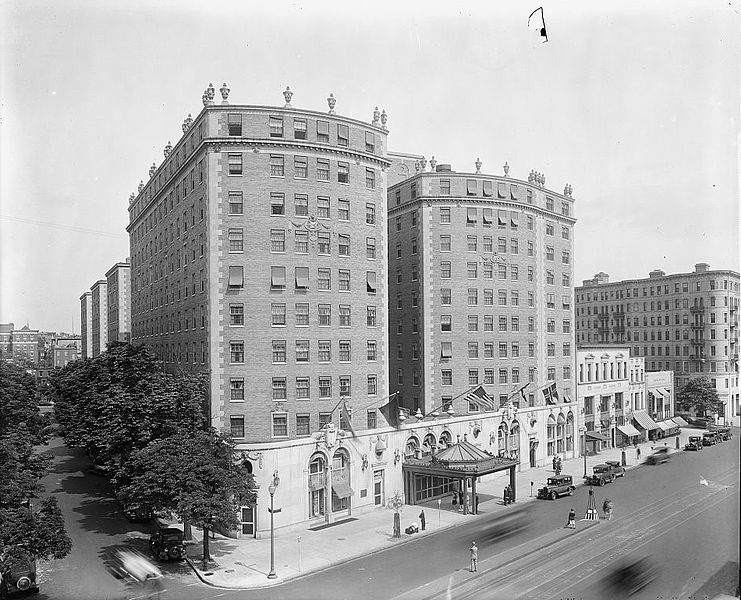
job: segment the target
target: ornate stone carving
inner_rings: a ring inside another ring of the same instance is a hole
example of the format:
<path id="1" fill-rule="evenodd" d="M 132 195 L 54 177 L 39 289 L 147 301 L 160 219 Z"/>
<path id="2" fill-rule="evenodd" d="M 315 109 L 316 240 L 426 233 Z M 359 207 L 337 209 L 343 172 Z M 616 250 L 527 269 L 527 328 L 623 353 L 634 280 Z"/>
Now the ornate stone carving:
<path id="1" fill-rule="evenodd" d="M 139 193 L 141 193 L 144 187 L 144 185 L 143 181 L 140 180 L 139 185 L 138 183 L 138 188 L 137 188 Z"/>
<path id="2" fill-rule="evenodd" d="M 209 104 L 213 104 L 213 102 L 215 95 L 215 89 L 212 83 L 209 83 L 208 87 L 206 90 L 207 97 L 209 102 Z"/>
<path id="3" fill-rule="evenodd" d="M 172 145 L 170 141 L 169 140 L 166 146 L 165 146 L 163 151 L 164 155 L 164 156 L 166 159 L 169 155 L 172 149 Z"/>
<path id="4" fill-rule="evenodd" d="M 248 450 L 240 452 L 243 460 L 248 460 L 253 462 L 257 460 L 259 469 L 263 468 L 263 451 L 252 451 Z"/>
<path id="5" fill-rule="evenodd" d="M 508 175 L 510 168 L 506 160 L 504 166 L 503 164 L 503 169 L 505 177 L 508 177 Z"/>
<path id="6" fill-rule="evenodd" d="M 187 132 L 192 125 L 193 121 L 191 114 L 189 113 L 184 121 L 182 126 L 183 132 L 183 133 Z"/>
<path id="7" fill-rule="evenodd" d="M 421 170 L 421 166 L 419 161 L 415 161 L 415 173 L 419 173 Z"/>
<path id="8" fill-rule="evenodd" d="M 329 114 L 335 114 L 335 110 L 334 109 L 336 104 L 336 100 L 333 95 L 333 93 L 330 93 L 329 98 L 328 96 L 327 101 L 329 108 Z"/>
<path id="9" fill-rule="evenodd" d="M 372 125 L 377 126 L 378 126 L 380 117 L 380 112 L 378 107 L 376 106 L 373 112 L 373 114 Z"/>
<path id="10" fill-rule="evenodd" d="M 480 174 L 480 172 L 482 164 L 481 159 L 477 157 L 476 162 L 475 160 L 476 174 Z"/>
<path id="11" fill-rule="evenodd" d="M 423 155 L 422 158 L 420 162 L 422 171 L 424 171 L 426 170 L 427 160 Z"/>
<path id="12" fill-rule="evenodd" d="M 222 104 L 226 105 L 227 103 L 228 105 L 228 98 L 230 91 L 230 89 L 228 88 L 226 83 L 223 83 L 223 84 L 219 91 L 220 91 L 222 98 Z"/>
<path id="13" fill-rule="evenodd" d="M 534 170 L 531 170 L 528 176 L 528 181 L 529 183 L 533 183 L 534 182 L 535 174 Z"/>
<path id="14" fill-rule="evenodd" d="M 290 108 L 291 106 L 291 101 L 293 94 L 293 92 L 291 91 L 289 86 L 287 86 L 285 92 L 284 90 L 283 94 L 285 101 L 285 108 Z"/>
<path id="15" fill-rule="evenodd" d="M 135 199 L 135 194 L 133 193 L 131 193 L 129 197 L 129 204 L 132 204 Z"/>
<path id="16" fill-rule="evenodd" d="M 153 162 L 149 170 L 149 174 L 150 178 L 153 176 L 157 169 L 156 164 Z"/>
<path id="17" fill-rule="evenodd" d="M 209 102 L 208 97 L 207 90 L 204 90 L 203 94 L 202 95 L 202 102 L 204 107 L 207 106 L 208 106 Z"/>
<path id="18" fill-rule="evenodd" d="M 383 109 L 380 117 L 382 129 L 387 130 L 387 126 L 388 116 L 385 110 L 386 109 Z"/>
<path id="19" fill-rule="evenodd" d="M 437 163 L 437 162 L 434 155 L 433 155 L 430 160 L 430 168 L 433 173 L 435 171 L 435 167 Z"/>
<path id="20" fill-rule="evenodd" d="M 568 197 L 571 197 L 573 192 L 572 186 L 570 184 L 566 184 L 566 185 L 564 189 L 564 195 Z"/>
<path id="21" fill-rule="evenodd" d="M 312 243 L 316 242 L 318 231 L 331 231 L 331 229 L 323 223 L 319 222 L 315 215 L 311 215 L 306 221 L 298 223 L 291 221 L 294 230 L 299 229 L 305 229 L 308 233 L 309 239 Z M 291 233 L 293 229 L 289 228 L 289 233 Z"/>

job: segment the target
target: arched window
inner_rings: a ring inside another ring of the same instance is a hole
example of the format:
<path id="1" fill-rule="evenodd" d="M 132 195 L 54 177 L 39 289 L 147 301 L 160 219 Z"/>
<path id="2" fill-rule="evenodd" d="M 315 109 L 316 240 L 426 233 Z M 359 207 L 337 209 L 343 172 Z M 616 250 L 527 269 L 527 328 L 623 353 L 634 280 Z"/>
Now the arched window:
<path id="1" fill-rule="evenodd" d="M 349 507 L 349 500 L 351 492 L 350 485 L 350 463 L 348 451 L 343 448 L 339 448 L 332 457 L 332 511 L 335 512 L 347 510 Z"/>
<path id="2" fill-rule="evenodd" d="M 309 514 L 310 518 L 318 518 L 325 516 L 326 472 L 326 463 L 323 455 L 317 454 L 311 458 L 309 465 Z"/>
<path id="3" fill-rule="evenodd" d="M 566 423 L 566 451 L 573 451 L 574 437 L 574 417 L 572 412 L 569 412 L 567 416 Z"/>
<path id="4" fill-rule="evenodd" d="M 436 451 L 437 445 L 436 439 L 434 433 L 428 433 L 425 437 L 423 442 L 422 449 L 424 453 L 431 453 Z"/>
<path id="5" fill-rule="evenodd" d="M 563 414 L 559 414 L 557 419 L 556 436 L 556 441 L 557 453 L 563 453 L 565 449 L 565 419 Z"/>
<path id="6" fill-rule="evenodd" d="M 418 450 L 420 446 L 419 442 L 417 438 L 412 436 L 407 441 L 405 448 L 404 455 L 407 457 L 414 457 L 416 450 Z"/>
<path id="7" fill-rule="evenodd" d="M 518 422 L 514 421 L 511 427 L 509 437 L 509 447 L 510 457 L 515 460 L 519 460 L 520 454 L 520 428 Z"/>
<path id="8" fill-rule="evenodd" d="M 499 427 L 497 436 L 498 440 L 498 456 L 505 456 L 507 452 L 507 438 L 508 428 L 506 423 L 502 422 Z"/>
<path id="9" fill-rule="evenodd" d="M 452 444 L 452 434 L 448 431 L 444 431 L 440 434 L 439 443 L 439 448 L 446 448 Z"/>
<path id="10" fill-rule="evenodd" d="M 556 430 L 556 421 L 553 415 L 549 415 L 547 423 L 547 456 L 553 456 L 556 452 L 555 448 Z"/>

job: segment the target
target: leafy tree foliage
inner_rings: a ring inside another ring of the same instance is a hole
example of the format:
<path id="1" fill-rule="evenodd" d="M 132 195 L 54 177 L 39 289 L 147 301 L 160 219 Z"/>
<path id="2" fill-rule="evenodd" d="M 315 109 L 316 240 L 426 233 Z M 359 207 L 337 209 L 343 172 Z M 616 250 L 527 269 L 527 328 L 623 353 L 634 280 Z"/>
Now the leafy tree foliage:
<path id="1" fill-rule="evenodd" d="M 110 343 L 107 351 L 95 358 L 72 362 L 51 376 L 50 386 L 61 434 L 68 446 L 83 447 L 95 462 L 104 466 L 117 466 L 124 462 L 132 452 L 145 447 L 150 441 L 164 438 L 180 432 L 192 432 L 202 428 L 204 421 L 203 407 L 207 388 L 207 377 L 203 374 L 187 374 L 171 375 L 164 372 L 160 363 L 146 347 L 119 343 Z"/>
<path id="2" fill-rule="evenodd" d="M 51 431 L 48 418 L 40 413 L 37 404 L 36 379 L 19 366 L 3 363 L 0 367 L 0 468 L 0 555 L 10 555 L 22 550 L 34 558 L 62 558 L 71 551 L 71 542 L 65 531 L 63 519 L 55 498 L 41 499 L 39 511 L 34 509 L 32 499 L 38 498 L 43 491 L 39 481 L 45 474 L 50 458 L 37 452 L 36 446 L 48 441 Z"/>
<path id="3" fill-rule="evenodd" d="M 243 463 L 234 459 L 234 445 L 229 437 L 213 429 L 188 434 L 180 433 L 168 438 L 154 441 L 144 448 L 133 454 L 114 480 L 114 485 L 118 488 L 120 499 L 128 504 L 172 514 L 203 529 L 203 552 L 204 562 L 209 561 L 208 531 L 217 528 L 233 529 L 239 525 L 238 512 L 240 505 L 255 502 L 254 478 Z"/>
<path id="4" fill-rule="evenodd" d="M 688 380 L 690 381 L 677 393 L 676 400 L 677 405 L 683 410 L 687 410 L 694 409 L 697 415 L 706 416 L 708 412 L 713 413 L 722 413 L 723 409 L 723 402 L 719 399 L 717 391 L 707 376 Z"/>

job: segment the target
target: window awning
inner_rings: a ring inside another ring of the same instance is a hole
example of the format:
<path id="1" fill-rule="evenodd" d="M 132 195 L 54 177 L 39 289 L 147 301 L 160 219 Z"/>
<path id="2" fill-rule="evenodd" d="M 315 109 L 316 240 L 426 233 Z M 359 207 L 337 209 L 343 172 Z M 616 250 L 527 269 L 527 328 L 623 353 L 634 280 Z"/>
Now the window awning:
<path id="1" fill-rule="evenodd" d="M 483 223 L 486 224 L 491 224 L 493 219 L 492 214 L 492 209 L 490 208 L 484 208 L 483 211 Z"/>
<path id="2" fill-rule="evenodd" d="M 451 358 L 452 356 L 452 342 L 442 342 L 441 345 L 441 358 Z"/>
<path id="3" fill-rule="evenodd" d="M 332 489 L 334 494 L 339 498 L 346 498 L 352 496 L 354 493 L 348 482 L 343 480 L 338 482 L 333 482 Z"/>
<path id="4" fill-rule="evenodd" d="M 512 211 L 510 214 L 510 220 L 512 229 L 513 228 L 517 228 L 519 223 L 519 213 L 517 212 Z"/>
<path id="5" fill-rule="evenodd" d="M 519 196 L 519 189 L 517 185 L 511 184 L 510 188 L 511 198 L 514 200 L 518 200 Z"/>
<path id="6" fill-rule="evenodd" d="M 618 425 L 617 428 L 625 435 L 629 437 L 639 436 L 642 434 L 631 424 L 627 424 L 623 425 Z"/>
<path id="7" fill-rule="evenodd" d="M 271 267 L 271 287 L 285 287 L 286 284 L 285 279 L 285 267 Z"/>
<path id="8" fill-rule="evenodd" d="M 308 289 L 309 285 L 309 267 L 295 267 L 295 282 L 296 288 L 301 288 Z"/>
<path id="9" fill-rule="evenodd" d="M 376 272 L 366 272 L 367 288 L 367 293 L 376 293 Z"/>
<path id="10" fill-rule="evenodd" d="M 492 188 L 492 182 L 488 180 L 484 180 L 483 183 L 483 195 L 486 196 L 492 196 L 493 191 Z"/>
<path id="11" fill-rule="evenodd" d="M 684 427 L 688 426 L 688 424 L 683 418 L 679 416 L 676 416 L 671 419 L 676 423 L 676 424 L 682 427 Z"/>
<path id="12" fill-rule="evenodd" d="M 498 197 L 501 198 L 505 198 L 506 196 L 506 184 L 504 183 L 498 183 Z"/>
<path id="13" fill-rule="evenodd" d="M 506 227 L 508 221 L 507 216 L 507 211 L 503 210 L 498 210 L 498 225 L 502 227 Z"/>
<path id="14" fill-rule="evenodd" d="M 243 287 L 243 266 L 229 266 L 229 276 L 228 287 Z"/>
<path id="15" fill-rule="evenodd" d="M 678 428 L 678 425 L 670 419 L 668 420 L 664 420 L 657 423 L 660 429 L 665 432 L 674 430 Z"/>
<path id="16" fill-rule="evenodd" d="M 659 427 L 648 414 L 645 410 L 639 410 L 633 412 L 633 419 L 637 422 L 639 426 L 646 430 L 652 430 L 659 429 Z"/>
<path id="17" fill-rule="evenodd" d="M 476 180 L 472 180 L 471 179 L 467 180 L 467 193 L 473 195 L 477 194 L 477 184 Z"/>
<path id="18" fill-rule="evenodd" d="M 477 209 L 473 207 L 469 207 L 467 210 L 467 222 L 472 223 L 476 223 L 477 221 Z"/>
<path id="19" fill-rule="evenodd" d="M 605 435 L 599 432 L 593 431 L 585 431 L 585 435 L 587 439 L 609 442 L 609 438 Z"/>
<path id="20" fill-rule="evenodd" d="M 659 399 L 663 399 L 665 393 L 662 389 L 658 388 L 653 388 L 648 391 L 653 394 L 655 398 Z"/>

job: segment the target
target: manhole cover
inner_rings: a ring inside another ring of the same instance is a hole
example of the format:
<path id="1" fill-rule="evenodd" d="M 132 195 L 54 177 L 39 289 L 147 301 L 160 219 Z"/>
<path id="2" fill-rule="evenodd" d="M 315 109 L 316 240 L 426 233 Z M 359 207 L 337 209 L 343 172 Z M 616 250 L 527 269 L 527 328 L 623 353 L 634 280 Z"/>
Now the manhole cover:
<path id="1" fill-rule="evenodd" d="M 213 572 L 208 572 L 204 573 L 204 576 L 210 576 L 214 574 Z"/>

